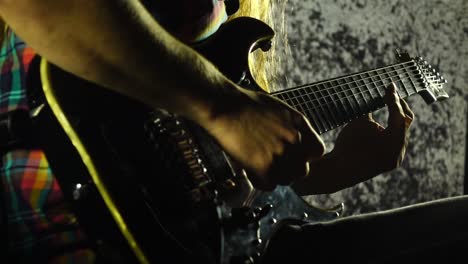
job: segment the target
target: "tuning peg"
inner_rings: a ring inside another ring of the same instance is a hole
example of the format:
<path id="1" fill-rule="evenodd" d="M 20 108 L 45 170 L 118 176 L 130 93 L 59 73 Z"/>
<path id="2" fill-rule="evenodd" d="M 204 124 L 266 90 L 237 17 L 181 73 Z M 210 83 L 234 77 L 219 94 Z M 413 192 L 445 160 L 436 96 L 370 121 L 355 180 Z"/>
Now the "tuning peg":
<path id="1" fill-rule="evenodd" d="M 428 65 L 428 62 L 425 60 L 422 62 L 426 65 Z"/>
<path id="2" fill-rule="evenodd" d="M 397 59 L 404 60 L 409 60 L 411 59 L 408 52 L 406 51 L 408 50 L 405 50 L 395 49 L 395 55 Z"/>
<path id="3" fill-rule="evenodd" d="M 396 48 L 398 49 L 395 49 L 395 54 L 397 57 L 401 57 L 401 54 L 400 49 Z"/>

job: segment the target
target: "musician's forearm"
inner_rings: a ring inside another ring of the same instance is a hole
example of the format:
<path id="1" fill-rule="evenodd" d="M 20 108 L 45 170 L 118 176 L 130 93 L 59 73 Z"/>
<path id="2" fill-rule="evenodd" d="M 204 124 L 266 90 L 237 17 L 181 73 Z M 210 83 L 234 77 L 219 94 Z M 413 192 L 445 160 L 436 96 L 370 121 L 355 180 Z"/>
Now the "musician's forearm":
<path id="1" fill-rule="evenodd" d="M 338 154 L 332 151 L 315 163 L 311 163 L 310 170 L 310 174 L 306 177 L 296 182 L 292 185 L 293 189 L 300 195 L 308 195 L 333 193 L 349 187 L 374 177 L 378 173 L 373 173 L 371 169 L 367 168 L 361 164 L 347 162 L 348 158 L 343 155 Z"/>
<path id="2" fill-rule="evenodd" d="M 11 27 L 44 57 L 68 71 L 104 86 L 138 99 L 151 106 L 165 108 L 172 111 L 188 115 L 194 119 L 206 118 L 207 117 L 189 115 L 208 115 L 211 107 L 209 103 L 220 91 L 214 89 L 215 87 L 220 89 L 231 84 L 210 63 L 188 47 L 170 36 L 149 14 L 137 0 L 123 0 L 113 1 L 99 0 L 87 1 L 71 0 L 67 1 L 57 0 L 38 1 L 32 0 L 0 0 L 0 13 Z"/>

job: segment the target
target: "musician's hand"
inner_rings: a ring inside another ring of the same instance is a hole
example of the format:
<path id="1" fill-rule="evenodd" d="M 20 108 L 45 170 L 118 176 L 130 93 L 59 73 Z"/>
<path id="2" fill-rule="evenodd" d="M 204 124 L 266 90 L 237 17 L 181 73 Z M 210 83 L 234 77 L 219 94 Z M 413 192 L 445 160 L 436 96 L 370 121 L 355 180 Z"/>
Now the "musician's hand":
<path id="1" fill-rule="evenodd" d="M 394 84 L 388 87 L 384 98 L 389 110 L 388 126 L 386 128 L 374 121 L 370 115 L 356 120 L 352 122 L 341 132 L 336 141 L 333 155 L 340 156 L 337 160 L 344 163 L 350 163 L 340 165 L 349 168 L 357 168 L 349 173 L 357 173 L 362 181 L 384 172 L 389 171 L 399 166 L 403 160 L 406 148 L 408 142 L 409 128 L 415 116 L 405 101 L 398 96 L 396 88 Z"/>
<path id="2" fill-rule="evenodd" d="M 304 116 L 280 101 L 264 93 L 258 93 L 239 88 L 240 94 L 227 99 L 216 112 L 212 122 L 203 125 L 219 142 L 223 148 L 247 170 L 249 179 L 256 188 L 264 190 L 272 190 L 277 184 L 284 185 L 289 184 L 295 180 L 304 176 L 308 173 L 309 167 L 308 161 L 318 159 L 323 155 L 325 148 L 323 142 Z"/>

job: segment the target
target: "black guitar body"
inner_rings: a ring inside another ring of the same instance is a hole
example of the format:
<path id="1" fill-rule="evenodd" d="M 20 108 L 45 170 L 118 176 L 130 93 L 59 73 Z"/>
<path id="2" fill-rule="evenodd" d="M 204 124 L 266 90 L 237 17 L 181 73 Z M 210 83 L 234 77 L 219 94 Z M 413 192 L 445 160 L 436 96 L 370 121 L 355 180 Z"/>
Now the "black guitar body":
<path id="1" fill-rule="evenodd" d="M 35 108 L 34 123 L 42 147 L 67 199 L 71 201 L 80 222 L 90 236 L 97 250 L 112 263 L 250 263 L 258 261 L 275 225 L 288 219 L 312 222 L 336 218 L 338 211 L 324 211 L 309 206 L 287 186 L 279 187 L 270 193 L 249 193 L 242 190 L 248 183 L 242 169 L 237 167 L 206 132 L 195 124 L 165 111 L 150 109 L 133 100 L 94 85 L 44 62 L 41 66 L 43 85 L 49 85 L 52 92 L 37 91 L 30 94 L 31 105 Z M 251 76 L 248 66 L 248 53 L 257 48 L 266 49 L 273 34 L 271 28 L 259 21 L 248 18 L 241 18 L 224 25 L 216 35 L 195 47 L 232 80 L 254 89 L 258 88 Z M 64 125 L 64 117 L 70 125 Z"/>

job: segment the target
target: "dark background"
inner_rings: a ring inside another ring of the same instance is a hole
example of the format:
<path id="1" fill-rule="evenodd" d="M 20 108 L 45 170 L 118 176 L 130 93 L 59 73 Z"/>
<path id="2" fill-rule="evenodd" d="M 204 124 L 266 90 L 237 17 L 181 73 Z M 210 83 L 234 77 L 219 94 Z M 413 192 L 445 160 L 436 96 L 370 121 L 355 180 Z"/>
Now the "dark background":
<path id="1" fill-rule="evenodd" d="M 468 75 L 468 1 L 464 0 L 351 0 L 288 0 L 285 11 L 289 49 L 284 55 L 284 62 L 278 83 L 274 90 L 317 81 L 395 63 L 394 50 L 398 48 L 408 50 L 411 56 L 421 56 L 436 68 L 449 81 L 444 87 L 450 96 L 448 100 L 427 105 L 420 96 L 413 96 L 407 100 L 416 115 L 411 131 L 411 140 L 408 147 L 407 155 L 402 167 L 358 185 L 330 195 L 320 195 L 307 197 L 308 201 L 320 205 L 331 205 L 341 202 L 345 203 L 347 215 L 378 211 L 431 200 L 463 194 L 465 168 L 468 86 L 466 82 Z M 333 143 L 337 130 L 323 135 L 329 149 L 333 148 Z M 378 121 L 385 122 L 387 114 L 385 109 L 374 114 Z"/>

